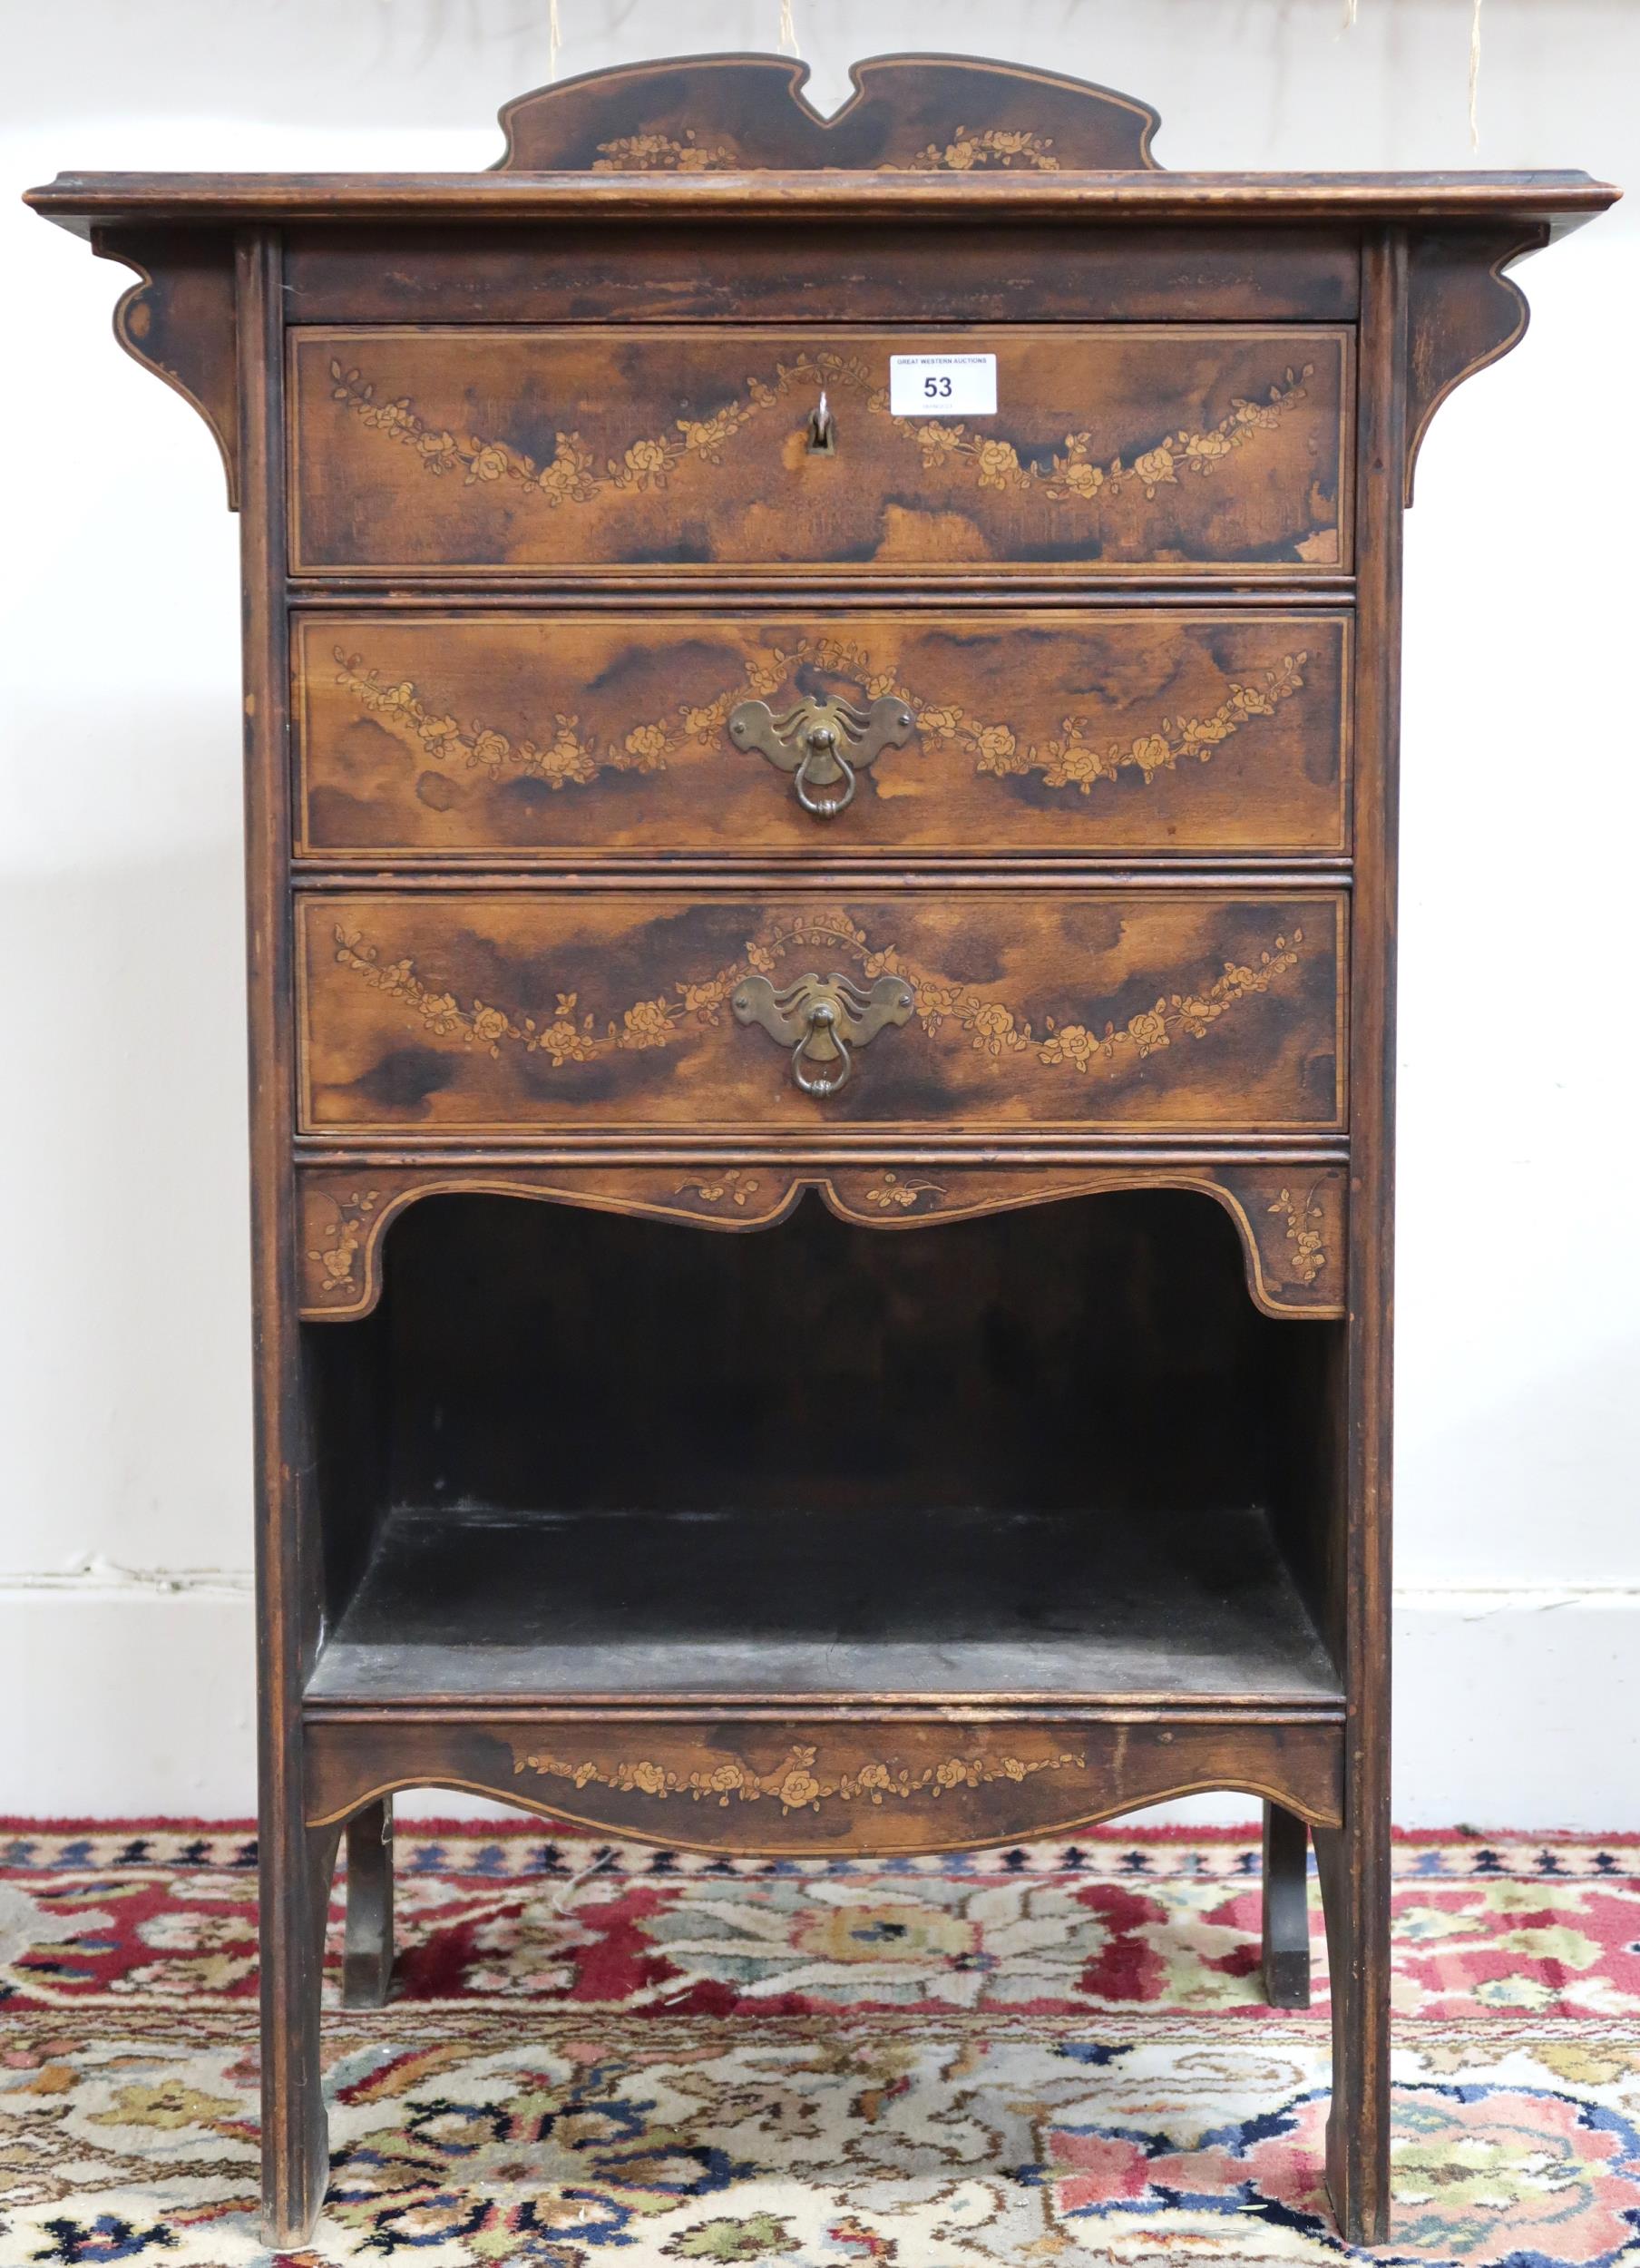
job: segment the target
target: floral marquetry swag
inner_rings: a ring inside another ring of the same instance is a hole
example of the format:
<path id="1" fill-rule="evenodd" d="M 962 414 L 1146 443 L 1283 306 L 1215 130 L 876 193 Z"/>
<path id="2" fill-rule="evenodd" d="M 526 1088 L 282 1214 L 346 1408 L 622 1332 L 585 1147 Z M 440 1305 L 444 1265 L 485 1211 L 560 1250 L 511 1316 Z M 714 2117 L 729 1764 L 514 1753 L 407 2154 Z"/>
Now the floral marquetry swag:
<path id="1" fill-rule="evenodd" d="M 1038 774 L 1046 787 L 1090 794 L 1095 786 L 1132 770 L 1148 785 L 1157 773 L 1191 760 L 1207 763 L 1218 747 L 1303 689 L 1307 651 L 1288 654 L 1248 683 L 1228 679 L 1218 707 L 1196 717 L 1160 718 L 1154 728 L 1117 741 L 1098 732 L 1095 719 L 1079 713 L 1062 719 L 1058 737 L 1024 744 L 1006 721 L 984 722 L 954 705 L 926 703 L 889 671 L 875 670 L 866 650 L 829 638 L 757 649 L 746 658 L 741 683 L 704 704 L 679 703 L 675 716 L 644 721 L 630 728 L 618 745 L 584 732 L 576 714 L 553 711 L 552 740 L 515 739 L 479 719 L 464 729 L 455 716 L 429 709 L 412 681 L 386 682 L 360 656 L 335 648 L 338 687 L 404 738 L 423 760 L 486 772 L 493 780 L 510 771 L 545 781 L 552 789 L 591 784 L 602 771 L 658 774 L 688 748 L 727 749 L 724 730 L 730 713 L 743 699 L 776 695 L 804 665 L 851 681 L 868 702 L 884 695 L 906 703 L 922 737 L 951 745 L 971 758 L 976 774 L 1001 778 Z"/>
<path id="2" fill-rule="evenodd" d="M 869 1762 L 850 1772 L 825 1774 L 813 1745 L 794 1745 L 781 1763 L 766 1773 L 737 1757 L 706 1769 L 683 1773 L 653 1759 L 624 1760 L 610 1765 L 532 1753 L 514 1760 L 514 1775 L 528 1772 L 569 1782 L 578 1790 L 593 1784 L 618 1792 L 663 1799 L 680 1794 L 726 1807 L 733 1801 L 775 1800 L 784 1814 L 819 1808 L 825 1802 L 883 1804 L 886 1798 L 903 1800 L 1005 1781 L 1020 1784 L 1041 1772 L 1086 1768 L 1084 1756 L 1069 1751 L 1035 1759 L 952 1755 L 914 1772 L 883 1762 Z"/>
<path id="3" fill-rule="evenodd" d="M 357 1288 L 359 1258 L 381 1197 L 378 1189 L 354 1190 L 344 1196 L 330 1195 L 327 1201 L 337 1220 L 334 1242 L 308 1249 L 307 1256 L 320 1271 L 319 1290 L 327 1295 Z"/>
<path id="4" fill-rule="evenodd" d="M 1288 1266 L 1293 1278 L 1306 1285 L 1313 1284 L 1329 1262 L 1323 1241 L 1325 1214 L 1316 1200 L 1317 1189 L 1313 1185 L 1305 1195 L 1297 1198 L 1284 1186 L 1268 1209 L 1271 1215 L 1285 1217 L 1287 1244 L 1293 1248 Z"/>
<path id="5" fill-rule="evenodd" d="M 707 1206 L 716 1206 L 727 1203 L 742 1209 L 750 1205 L 762 1185 L 757 1177 L 742 1169 L 728 1169 L 704 1175 L 692 1175 L 678 1184 L 674 1194 L 678 1197 L 688 1196 Z"/>
<path id="6" fill-rule="evenodd" d="M 1225 695 L 1216 709 L 1200 717 L 1161 718 L 1157 728 L 1120 741 L 1093 738 L 1093 720 L 1082 714 L 1063 719 L 1058 738 L 1023 746 L 1006 723 L 982 724 L 958 708 L 920 707 L 913 695 L 903 696 L 913 709 L 920 733 L 953 743 L 972 755 L 976 773 L 1003 777 L 1039 774 L 1048 788 L 1075 788 L 1086 797 L 1100 780 L 1116 780 L 1123 771 L 1137 771 L 1147 786 L 1159 772 L 1193 759 L 1203 763 L 1252 719 L 1274 715 L 1277 706 L 1302 689 L 1308 654 L 1301 650 L 1263 672 L 1257 684 L 1228 680 Z"/>
<path id="7" fill-rule="evenodd" d="M 903 978 L 912 987 L 915 1016 L 931 1038 L 953 1021 L 977 1051 L 993 1058 L 1029 1053 L 1041 1065 L 1081 1074 L 1147 1057 L 1184 1039 L 1204 1039 L 1214 1023 L 1248 997 L 1264 992 L 1298 963 L 1304 932 L 1278 935 L 1254 963 L 1225 963 L 1217 975 L 1184 992 L 1165 994 L 1119 1025 L 1108 1019 L 1098 1029 L 1045 1017 L 1040 1033 L 1005 1002 L 910 963 L 893 945 L 874 949 L 865 933 L 839 910 L 775 924 L 747 943 L 744 957 L 701 981 L 676 980 L 676 995 L 638 1002 L 603 1022 L 580 1007 L 577 992 L 558 992 L 554 1014 L 542 1021 L 475 999 L 464 1005 L 451 992 L 425 985 L 407 956 L 387 963 L 360 932 L 334 925 L 335 960 L 410 1010 L 414 1028 L 438 1038 L 456 1038 L 499 1059 L 505 1046 L 546 1057 L 554 1070 L 610 1052 L 665 1047 L 678 1038 L 686 1017 L 710 1027 L 722 1023 L 730 996 L 749 973 L 771 974 L 782 954 L 796 947 L 846 948 L 860 955 L 867 983 L 885 974 Z"/>
<path id="8" fill-rule="evenodd" d="M 915 1209 L 922 1198 L 940 1199 L 947 1194 L 944 1187 L 924 1177 L 897 1174 L 893 1169 L 883 1170 L 875 1184 L 864 1191 L 864 1202 L 880 1211 L 886 1212 L 897 1209 L 903 1212 Z"/>
<path id="9" fill-rule="evenodd" d="M 965 172 L 993 169 L 1049 172 L 1060 171 L 1052 139 L 1024 130 L 988 129 L 975 132 L 960 124 L 951 141 L 943 144 L 931 143 L 903 167 L 885 163 L 875 170 L 886 172 Z"/>
<path id="10" fill-rule="evenodd" d="M 745 394 L 702 419 L 677 418 L 671 431 L 630 441 L 620 455 L 598 456 L 577 432 L 556 432 L 553 455 L 544 465 L 503 440 L 458 433 L 425 421 L 407 396 L 383 401 L 359 370 L 331 360 L 332 397 L 369 428 L 408 448 L 430 474 L 461 474 L 464 485 L 504 483 L 542 498 L 551 508 L 590 502 L 603 494 L 665 489 L 671 473 L 690 458 L 719 466 L 725 449 L 743 429 L 793 392 L 863 393 L 869 413 L 889 416 L 890 396 L 859 357 L 823 351 L 776 366 L 775 382 L 749 375 Z M 971 470 L 981 489 L 1034 489 L 1052 501 L 1088 503 L 1140 491 L 1148 502 L 1184 474 L 1207 474 L 1280 423 L 1307 395 L 1308 363 L 1269 388 L 1264 402 L 1236 398 L 1228 415 L 1213 427 L 1166 434 L 1126 464 L 1120 455 L 1102 463 L 1094 450 L 1091 428 L 1065 435 L 1063 455 L 1023 462 L 1012 442 L 972 434 L 964 424 L 890 419 L 895 426 L 912 431 L 927 470 L 948 464 Z"/>
<path id="11" fill-rule="evenodd" d="M 619 1027 L 612 1020 L 600 1033 L 591 1013 L 577 1018 L 578 994 L 558 992 L 554 1015 L 542 1023 L 529 1015 L 515 1019 L 506 1011 L 476 999 L 464 1008 L 450 992 L 427 987 L 416 974 L 410 958 L 381 964 L 377 948 L 339 924 L 334 928 L 337 962 L 362 975 L 369 985 L 405 1003 L 415 1012 L 425 1032 L 440 1037 L 461 1036 L 468 1046 L 479 1045 L 499 1059 L 503 1041 L 518 1044 L 527 1052 L 545 1054 L 555 1070 L 567 1062 L 589 1061 L 611 1048 L 636 1050 L 667 1045 L 684 1008 L 663 998 L 638 1002 L 625 1011 Z"/>
<path id="12" fill-rule="evenodd" d="M 1045 1019 L 1046 1037 L 1038 1050 L 1043 1064 L 1064 1064 L 1082 1075 L 1102 1061 L 1112 1061 L 1120 1051 L 1129 1048 L 1141 1059 L 1168 1046 L 1182 1037 L 1204 1038 L 1212 1022 L 1248 994 L 1261 992 L 1297 963 L 1303 932 L 1295 928 L 1291 942 L 1278 935 L 1274 951 L 1262 953 L 1256 967 L 1226 963 L 1221 974 L 1204 991 L 1192 994 L 1174 993 L 1157 998 L 1152 1009 L 1134 1014 L 1121 1029 L 1108 1021 L 1098 1033 L 1076 1023 L 1056 1028 L 1053 1018 Z"/>
<path id="13" fill-rule="evenodd" d="M 1235 398 L 1230 414 L 1214 428 L 1170 434 L 1126 465 L 1118 455 L 1106 466 L 1093 456 L 1091 429 L 1066 435 L 1065 455 L 1055 455 L 1046 472 L 1038 463 L 1022 464 L 1012 443 L 971 433 L 962 423 L 928 423 L 916 430 L 925 469 L 961 456 L 973 460 L 980 487 L 1004 490 L 1040 486 L 1051 499 L 1088 499 L 1138 485 L 1150 501 L 1163 485 L 1176 485 L 1181 472 L 1208 473 L 1262 432 L 1275 429 L 1287 411 L 1308 396 L 1303 381 L 1313 375 L 1313 366 L 1306 363 L 1299 374 L 1288 367 L 1284 386 L 1271 386 L 1266 403 Z"/>
<path id="14" fill-rule="evenodd" d="M 428 472 L 439 475 L 460 471 L 465 485 L 505 482 L 541 495 L 550 507 L 591 501 L 602 491 L 638 492 L 666 487 L 669 474 L 689 456 L 721 465 L 724 448 L 743 427 L 796 387 L 870 384 L 869 375 L 856 359 L 825 353 L 777 366 L 775 385 L 749 376 L 746 398 L 732 402 L 705 419 L 677 419 L 672 432 L 630 442 L 620 457 L 606 457 L 601 465 L 577 433 L 557 432 L 553 457 L 543 466 L 506 443 L 433 427 L 415 411 L 408 396 L 378 403 L 374 385 L 332 359 L 333 398 L 347 405 L 363 424 L 409 447 Z M 881 406 L 887 407 L 887 390 L 881 390 Z"/>
<path id="15" fill-rule="evenodd" d="M 990 129 L 975 132 L 959 124 L 950 142 L 930 144 L 903 166 L 885 161 L 872 170 L 883 173 L 970 172 L 989 170 L 1018 170 L 1049 172 L 1060 171 L 1052 139 L 1024 130 Z M 706 173 L 749 170 L 742 153 L 727 142 L 702 142 L 690 129 L 678 137 L 652 132 L 599 142 L 591 169 L 595 172 L 650 172 Z"/>
<path id="16" fill-rule="evenodd" d="M 597 144 L 598 153 L 591 170 L 599 172 L 659 172 L 699 173 L 739 171 L 744 163 L 737 150 L 725 142 L 701 142 L 692 130 L 686 130 L 679 138 L 654 132 L 621 137 Z"/>
<path id="17" fill-rule="evenodd" d="M 424 759 L 437 763 L 463 762 L 466 768 L 485 770 L 493 779 L 509 770 L 543 780 L 553 789 L 591 783 L 603 771 L 654 772 L 666 769 L 666 757 L 676 748 L 678 737 L 669 726 L 657 724 L 638 727 L 629 732 L 622 746 L 599 746 L 581 737 L 576 716 L 555 712 L 552 739 L 542 746 L 529 738 L 517 740 L 475 719 L 465 733 L 454 716 L 429 711 L 411 681 L 383 683 L 376 670 L 365 668 L 362 656 L 337 648 L 337 682 L 368 711 L 402 733 Z"/>

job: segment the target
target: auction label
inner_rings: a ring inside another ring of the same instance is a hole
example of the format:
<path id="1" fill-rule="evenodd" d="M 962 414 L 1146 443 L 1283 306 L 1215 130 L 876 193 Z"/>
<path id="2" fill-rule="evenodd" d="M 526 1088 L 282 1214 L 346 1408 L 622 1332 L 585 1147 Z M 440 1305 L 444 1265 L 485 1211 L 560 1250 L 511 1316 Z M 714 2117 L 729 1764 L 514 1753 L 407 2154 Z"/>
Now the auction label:
<path id="1" fill-rule="evenodd" d="M 896 417 L 995 415 L 997 410 L 997 359 L 995 354 L 892 355 L 891 359 L 891 414 Z"/>

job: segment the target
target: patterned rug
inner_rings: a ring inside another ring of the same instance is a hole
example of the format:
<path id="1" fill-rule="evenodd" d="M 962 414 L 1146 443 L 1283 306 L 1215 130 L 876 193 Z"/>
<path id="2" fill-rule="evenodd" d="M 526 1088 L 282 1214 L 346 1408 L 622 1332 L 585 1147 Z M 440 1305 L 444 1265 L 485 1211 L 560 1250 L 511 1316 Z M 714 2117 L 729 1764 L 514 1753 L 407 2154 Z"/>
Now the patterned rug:
<path id="1" fill-rule="evenodd" d="M 399 1830 L 399 1979 L 388 2009 L 326 2019 L 333 2168 L 326 2212 L 311 2250 L 276 2256 L 256 2236 L 255 1847 L 245 1829 L 201 1826 L 65 1828 L 0 1822 L 0 2264 L 152 2262 L 169 2268 L 307 2268 L 398 2260 L 425 2268 L 659 2268 L 664 2262 L 767 2263 L 770 2268 L 1082 2268 L 1082 2263 L 1335 2263 L 1342 2254 L 1320 2187 L 1327 2075 L 1324 1958 L 1313 1889 L 1318 1989 L 1308 2016 L 1274 2015 L 1257 1997 L 1258 1857 L 1236 1834 L 1130 1829 L 978 1857 L 880 1863 L 713 1862 L 517 1825 Z M 1507 2268 L 1640 2262 L 1640 1838 L 1480 1841 L 1453 1833 L 1397 1843 L 1394 2229 L 1384 2260 Z"/>

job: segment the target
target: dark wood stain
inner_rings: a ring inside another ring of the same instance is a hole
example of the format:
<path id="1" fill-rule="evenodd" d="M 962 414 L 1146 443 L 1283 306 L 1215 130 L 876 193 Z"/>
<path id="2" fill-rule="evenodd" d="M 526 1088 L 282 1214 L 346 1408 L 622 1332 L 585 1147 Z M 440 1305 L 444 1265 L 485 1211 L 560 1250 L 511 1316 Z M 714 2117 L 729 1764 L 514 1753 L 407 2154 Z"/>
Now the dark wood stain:
<path id="1" fill-rule="evenodd" d="M 498 171 L 743 171 L 822 168 L 933 171 L 1004 165 L 1032 171 L 1151 168 L 1150 140 L 1160 120 L 1152 108 L 1116 91 L 1034 70 L 962 57 L 890 54 L 852 66 L 853 96 L 832 118 L 818 115 L 803 93 L 809 68 L 800 60 L 765 55 L 712 56 L 639 64 L 588 74 L 515 97 L 500 112 L 506 144 Z"/>
<path id="2" fill-rule="evenodd" d="M 238 510 L 240 499 L 239 397 L 236 349 L 236 288 L 233 243 L 221 232 L 207 230 L 100 226 L 93 232 L 95 253 L 135 269 L 141 280 L 123 295 L 114 313 L 114 333 L 128 354 L 163 379 L 205 418 L 223 459 L 229 507 Z"/>
<path id="3" fill-rule="evenodd" d="M 1396 790 L 1401 503 L 1434 410 L 1524 327 L 1509 262 L 1608 206 L 1616 192 L 1581 175 L 1161 175 L 1146 104 L 1040 72 L 952 57 L 875 58 L 835 121 L 806 104 L 800 64 L 744 56 L 639 65 L 519 97 L 498 171 L 442 177 L 68 175 L 28 201 L 138 271 L 117 335 L 210 423 L 243 512 L 259 1701 L 264 2199 L 274 2247 L 306 2244 L 327 2181 L 318 1993 L 331 1870 L 348 1839 L 347 2001 L 379 2006 L 392 1977 L 391 1798 L 404 1786 L 470 1786 L 602 1833 L 731 1853 L 916 1853 L 1057 1833 L 1199 1786 L 1246 1789 L 1265 1804 L 1264 1980 L 1276 2006 L 1307 1996 L 1304 1851 L 1314 1838 L 1329 1945 L 1334 2062 L 1326 2178 L 1349 2244 L 1388 2234 L 1389 1631 Z M 796 807 L 791 773 L 724 732 L 736 701 L 914 708 L 832 819 Z M 894 421 L 882 397 L 891 352 L 942 346 L 998 356 L 995 418 Z M 820 1031 L 856 1036 L 851 1078 L 826 1099 L 793 1084 Z M 795 1055 L 776 993 L 813 974 L 823 992 Z M 824 386 L 836 446 L 808 445 Z"/>
<path id="4" fill-rule="evenodd" d="M 844 903 L 704 894 L 310 894 L 298 901 L 302 986 L 302 1129 L 361 1132 L 405 1128 L 516 1134 L 570 1124 L 584 1131 L 814 1129 L 829 1123 L 906 1129 L 1128 1127 L 1183 1130 L 1332 1129 L 1340 1127 L 1344 905 L 1338 894 L 1200 892 L 849 897 Z M 865 992 L 884 971 L 905 976 L 915 1013 L 862 1046 L 844 1090 L 824 1103 L 799 1090 L 782 1047 L 733 1013 L 734 994 L 754 974 L 782 990 L 807 975 L 843 975 Z"/>
<path id="5" fill-rule="evenodd" d="M 882 1231 L 905 1231 L 1097 1194 L 1161 1188 L 1197 1192 L 1225 1208 L 1240 1237 L 1247 1295 L 1267 1315 L 1342 1316 L 1346 1172 L 1340 1167 L 1293 1157 L 1280 1164 L 1110 1166 L 1053 1170 L 941 1163 L 930 1169 L 908 1163 L 834 1167 L 823 1173 L 783 1163 L 545 1167 L 514 1159 L 503 1167 L 466 1163 L 442 1155 L 415 1166 L 305 1165 L 298 1177 L 302 1208 L 302 1314 L 305 1321 L 353 1320 L 373 1311 L 383 1290 L 386 1231 L 405 1207 L 429 1195 L 502 1194 L 745 1235 L 784 1221 L 811 1188 L 840 1219 Z"/>
<path id="6" fill-rule="evenodd" d="M 764 322 L 904 321 L 913 308 L 918 323 L 1069 320 L 1353 322 L 1358 311 L 1359 252 L 1352 232 L 1337 227 L 1157 226 L 1139 232 L 1103 226 L 1061 230 L 1045 259 L 1040 227 L 970 214 L 960 230 L 932 230 L 884 220 L 864 236 L 858 225 L 819 217 L 776 233 L 752 220 L 718 229 L 717 259 L 703 264 L 696 223 L 653 218 L 637 243 L 629 229 L 583 220 L 521 225 L 292 228 L 287 234 L 286 288 L 293 322 L 549 323 L 622 320 L 740 320 L 750 305 Z"/>
<path id="7" fill-rule="evenodd" d="M 301 812 L 298 852 L 317 861 L 386 855 L 475 862 L 557 855 L 812 860 L 920 853 L 991 863 L 1009 855 L 1339 855 L 1348 848 L 1348 614 L 1055 611 L 995 615 L 678 615 L 312 613 L 297 621 L 294 656 Z M 818 823 L 798 804 L 789 776 L 731 739 L 727 722 L 737 702 L 759 698 L 777 715 L 807 698 L 841 698 L 863 709 L 887 689 L 910 701 L 918 728 L 862 771 L 855 803 L 834 823 Z"/>
<path id="8" fill-rule="evenodd" d="M 1287 575 L 1349 566 L 1349 532 L 1340 470 L 1349 453 L 1350 335 L 1334 327 L 957 327 L 937 336 L 909 324 L 904 329 L 403 327 L 307 327 L 291 333 L 292 567 L 297 573 L 602 569 L 676 574 L 680 565 L 899 569 L 1032 562 L 1128 573 L 1261 566 Z M 941 350 L 996 355 L 998 415 L 979 421 L 896 419 L 887 408 L 892 355 Z M 806 428 L 825 392 L 837 422 L 835 454 L 809 449 Z"/>

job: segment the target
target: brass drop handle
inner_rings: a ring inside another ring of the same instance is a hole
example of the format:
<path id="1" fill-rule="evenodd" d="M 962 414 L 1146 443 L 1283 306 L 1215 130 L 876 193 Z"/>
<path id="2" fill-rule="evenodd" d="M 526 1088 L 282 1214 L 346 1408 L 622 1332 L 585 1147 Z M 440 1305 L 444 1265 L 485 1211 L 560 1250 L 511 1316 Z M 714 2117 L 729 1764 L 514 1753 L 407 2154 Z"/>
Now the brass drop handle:
<path id="1" fill-rule="evenodd" d="M 864 709 L 841 697 L 809 696 L 777 716 L 763 700 L 742 701 L 729 714 L 727 729 L 737 747 L 756 751 L 793 777 L 794 791 L 803 808 L 820 820 L 835 817 L 854 800 L 858 773 L 871 765 L 884 748 L 903 746 L 914 729 L 915 719 L 906 702 L 895 696 L 881 696 Z"/>
<path id="2" fill-rule="evenodd" d="M 824 817 L 835 816 L 854 799 L 858 777 L 840 752 L 835 727 L 822 723 L 812 726 L 803 736 L 806 751 L 794 777 L 794 790 L 801 806 L 813 816 Z M 810 787 L 822 787 L 835 780 L 842 783 L 842 793 L 830 800 L 810 793 Z"/>
<path id="3" fill-rule="evenodd" d="M 791 1076 L 801 1091 L 819 1100 L 838 1093 L 853 1073 L 854 1051 L 864 1047 L 886 1024 L 903 1025 L 913 1008 L 913 992 L 905 979 L 889 975 L 880 977 L 866 994 L 844 975 L 834 973 L 824 979 L 812 971 L 780 992 L 761 974 L 747 978 L 730 998 L 733 1013 L 742 1025 L 759 1024 L 774 1040 L 791 1046 Z"/>
<path id="4" fill-rule="evenodd" d="M 853 1058 L 846 1041 L 839 1028 L 837 1009 L 831 1003 L 821 1000 L 808 1011 L 808 1029 L 794 1048 L 791 1060 L 791 1074 L 801 1091 L 822 1100 L 838 1092 L 852 1074 Z M 837 1068 L 830 1073 L 811 1071 L 805 1066 L 805 1057 L 812 1055 L 814 1061 L 835 1060 Z"/>

